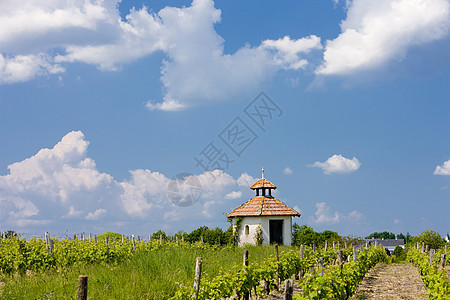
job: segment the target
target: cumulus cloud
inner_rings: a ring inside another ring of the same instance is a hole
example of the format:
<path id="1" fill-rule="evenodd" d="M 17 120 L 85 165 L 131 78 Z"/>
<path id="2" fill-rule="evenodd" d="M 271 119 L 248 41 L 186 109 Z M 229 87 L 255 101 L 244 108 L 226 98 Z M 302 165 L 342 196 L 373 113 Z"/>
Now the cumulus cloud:
<path id="1" fill-rule="evenodd" d="M 243 173 L 237 180 L 237 184 L 240 186 L 247 187 L 249 187 L 255 183 L 258 179 L 254 178 L 248 174 L 247 173 Z"/>
<path id="2" fill-rule="evenodd" d="M 350 221 L 352 222 L 357 221 L 361 221 L 364 217 L 364 215 L 358 211 L 354 210 L 347 215 L 345 215 L 339 212 L 335 211 L 324 202 L 320 202 L 315 204 L 317 209 L 313 216 L 309 217 L 311 221 L 316 224 L 335 224 L 339 223 L 343 221 Z"/>
<path id="3" fill-rule="evenodd" d="M 233 191 L 229 193 L 224 197 L 227 199 L 238 199 L 242 197 L 242 192 L 240 191 Z"/>
<path id="4" fill-rule="evenodd" d="M 279 65 L 286 69 L 291 69 L 296 70 L 305 68 L 308 63 L 307 59 L 302 59 L 298 54 L 304 53 L 308 53 L 316 49 L 322 49 L 322 46 L 320 38 L 312 34 L 311 36 L 295 40 L 292 40 L 289 36 L 285 36 L 284 38 L 276 40 L 267 40 L 263 41 L 262 46 L 263 48 L 268 49 L 275 50 L 274 61 Z"/>
<path id="5" fill-rule="evenodd" d="M 446 37 L 450 24 L 450 3 L 446 0 L 382 0 L 376 1 L 364 0 L 347 1 L 347 17 L 341 24 L 341 33 L 336 39 L 327 41 L 324 53 L 324 63 L 316 69 L 316 73 L 325 75 L 340 74 L 350 74 L 362 70 L 375 68 L 393 59 L 402 59 L 410 47 L 425 44 Z"/>
<path id="6" fill-rule="evenodd" d="M 84 218 L 87 220 L 97 220 L 99 219 L 107 213 L 107 210 L 102 208 L 100 208 L 92 212 L 88 213 L 86 217 Z"/>
<path id="7" fill-rule="evenodd" d="M 285 175 L 289 175 L 293 174 L 293 170 L 289 167 L 286 167 L 283 172 Z"/>
<path id="8" fill-rule="evenodd" d="M 203 221 L 220 218 L 223 212 L 230 209 L 228 200 L 242 197 L 242 192 L 238 190 L 240 184 L 253 178 L 244 172 L 237 180 L 230 175 L 220 170 L 189 176 L 198 183 L 201 197 L 191 207 L 178 207 L 169 197 L 168 190 L 169 184 L 172 180 L 160 172 L 145 169 L 129 170 L 130 177 L 122 181 L 117 181 L 111 175 L 98 171 L 94 159 L 87 157 L 89 143 L 81 131 L 74 131 L 66 134 L 54 147 L 42 149 L 32 156 L 8 166 L 9 173 L 0 177 L 0 227 L 18 227 L 23 230 L 32 226 L 52 226 L 57 229 L 68 225 L 72 230 L 82 227 L 86 219 L 96 224 L 103 224 L 103 230 L 110 230 L 109 223 L 118 226 L 147 222 L 153 222 L 156 226 L 174 224 L 179 229 L 177 222 L 198 224 Z M 178 192 L 184 195 L 192 192 L 190 182 L 181 181 Z M 46 227 L 39 230 L 50 230 Z"/>
<path id="9" fill-rule="evenodd" d="M 450 160 L 443 162 L 443 165 L 439 166 L 436 166 L 435 170 L 433 174 L 436 175 L 450 175 Z"/>
<path id="10" fill-rule="evenodd" d="M 255 46 L 245 45 L 232 54 L 224 53 L 224 39 L 214 30 L 214 25 L 222 21 L 221 11 L 214 6 L 213 0 L 194 0 L 190 6 L 180 8 L 167 6 L 156 13 L 149 8 L 132 9 L 123 19 L 118 9 L 119 0 L 103 1 L 88 0 L 84 1 L 74 1 L 50 0 L 39 1 L 25 0 L 19 5 L 13 0 L 4 0 L 0 6 L 0 25 L 2 29 L 0 36 L 0 83 L 10 83 L 26 81 L 45 74 L 53 74 L 63 72 L 69 63 L 80 62 L 97 66 L 100 70 L 107 71 L 120 70 L 121 66 L 159 51 L 166 55 L 161 67 L 161 81 L 164 86 L 163 101 L 148 101 L 146 107 L 150 110 L 176 111 L 203 101 L 223 100 L 242 93 L 255 92 L 280 69 L 302 69 L 309 63 L 302 55 L 321 48 L 320 38 L 314 35 L 297 39 L 286 37 L 276 40 L 266 40 Z M 2 53 L 11 54 L 7 58 Z"/>
<path id="11" fill-rule="evenodd" d="M 353 157 L 352 159 L 348 159 L 340 155 L 334 155 L 329 158 L 324 162 L 316 162 L 309 166 L 322 168 L 325 174 L 340 173 L 349 173 L 358 170 L 361 164 L 357 158 Z"/>

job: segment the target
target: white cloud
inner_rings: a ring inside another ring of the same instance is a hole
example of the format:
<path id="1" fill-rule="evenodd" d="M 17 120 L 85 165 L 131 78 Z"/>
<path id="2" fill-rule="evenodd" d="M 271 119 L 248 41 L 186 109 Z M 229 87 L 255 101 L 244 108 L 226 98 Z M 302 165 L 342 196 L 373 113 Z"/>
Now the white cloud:
<path id="1" fill-rule="evenodd" d="M 319 224 L 323 223 L 330 224 L 334 224 L 338 223 L 342 220 L 343 216 L 341 213 L 336 212 L 332 212 L 331 207 L 327 206 L 325 202 L 320 202 L 315 205 L 317 209 L 314 215 L 315 216 L 310 218 L 314 223 Z"/>
<path id="2" fill-rule="evenodd" d="M 302 216 L 303 212 L 298 205 L 296 205 L 292 208 L 301 214 Z"/>
<path id="3" fill-rule="evenodd" d="M 329 158 L 324 162 L 315 162 L 311 167 L 318 167 L 324 170 L 324 174 L 341 173 L 349 173 L 358 170 L 361 164 L 357 158 L 353 157 L 352 159 L 348 159 L 340 155 L 334 155 Z"/>
<path id="4" fill-rule="evenodd" d="M 225 198 L 228 199 L 238 199 L 242 197 L 242 192 L 240 191 L 233 191 L 225 195 Z"/>
<path id="5" fill-rule="evenodd" d="M 230 210 L 228 199 L 242 198 L 243 193 L 237 189 L 240 183 L 253 178 L 244 172 L 236 181 L 231 175 L 219 170 L 190 176 L 198 181 L 201 191 L 201 197 L 195 205 L 188 207 L 178 207 L 169 199 L 168 190 L 170 179 L 162 173 L 145 169 L 130 170 L 130 178 L 118 182 L 111 175 L 98 171 L 94 159 L 87 157 L 89 143 L 81 131 L 68 132 L 53 148 L 42 148 L 37 154 L 8 166 L 9 174 L 0 177 L 0 227 L 21 227 L 21 230 L 49 230 L 50 226 L 57 229 L 68 228 L 75 230 L 84 226 L 84 220 L 96 221 L 96 228 L 103 226 L 101 230 L 111 230 L 110 224 L 124 224 L 128 226 L 149 222 L 158 227 L 162 224 L 168 228 L 174 224 L 179 229 L 179 224 L 197 224 L 213 219 L 223 218 L 223 211 Z M 190 184 L 181 185 L 180 193 L 184 195 L 190 193 Z"/>
<path id="6" fill-rule="evenodd" d="M 320 38 L 312 34 L 311 36 L 295 40 L 292 40 L 289 36 L 285 36 L 284 38 L 276 40 L 266 40 L 262 42 L 262 47 L 266 49 L 276 50 L 274 57 L 275 62 L 279 65 L 286 69 L 291 69 L 295 70 L 299 69 L 303 69 L 308 63 L 306 59 L 301 59 L 299 56 L 300 53 L 308 53 L 315 49 L 322 49 L 322 45 L 320 41 Z"/>
<path id="7" fill-rule="evenodd" d="M 450 160 L 446 161 L 445 161 L 442 166 L 436 166 L 435 170 L 433 174 L 436 175 L 450 175 Z"/>
<path id="8" fill-rule="evenodd" d="M 60 65 L 51 63 L 51 58 L 43 54 L 31 55 L 17 55 L 11 58 L 5 57 L 0 52 L 0 84 L 4 83 L 8 84 L 9 83 L 22 82 L 30 80 L 37 76 L 40 76 L 48 74 L 54 74 L 64 72 L 64 69 Z"/>
<path id="9" fill-rule="evenodd" d="M 362 70 L 372 69 L 384 64 L 393 59 L 402 59 L 410 47 L 425 44 L 442 38 L 447 35 L 450 24 L 450 3 L 446 0 L 381 0 L 377 1 L 367 0 L 352 0 L 348 4 L 347 18 L 341 24 L 341 33 L 336 39 L 327 41 L 324 54 L 324 63 L 315 70 L 317 74 L 329 75 L 334 74 L 350 74 Z"/>
<path id="10" fill-rule="evenodd" d="M 184 105 L 175 100 L 166 99 L 164 102 L 156 103 L 152 103 L 151 101 L 147 101 L 146 105 L 144 106 L 151 111 L 157 110 L 170 111 L 178 111 L 183 109 L 187 107 Z"/>
<path id="11" fill-rule="evenodd" d="M 398 219 L 394 219 L 393 223 L 396 225 L 400 224 L 402 222 Z"/>
<path id="12" fill-rule="evenodd" d="M 254 178 L 248 174 L 246 173 L 244 173 L 238 178 L 237 183 L 239 186 L 248 187 L 248 188 L 255 183 L 258 179 Z"/>
<path id="13" fill-rule="evenodd" d="M 85 218 L 87 220 L 97 220 L 99 219 L 107 213 L 107 210 L 105 209 L 99 208 L 93 212 L 89 212 Z"/>
<path id="14" fill-rule="evenodd" d="M 283 172 L 284 174 L 289 175 L 293 174 L 293 170 L 289 167 L 286 167 Z"/>
<path id="15" fill-rule="evenodd" d="M 11 83 L 29 80 L 37 76 L 63 72 L 66 65 L 75 62 L 80 62 L 97 66 L 100 70 L 109 71 L 120 70 L 121 66 L 159 51 L 163 52 L 166 56 L 162 63 L 161 78 L 165 94 L 161 102 L 147 102 L 146 107 L 150 110 L 176 111 L 200 102 L 223 100 L 238 95 L 253 93 L 269 80 L 281 69 L 300 69 L 305 67 L 308 62 L 303 56 L 309 52 L 321 48 L 320 39 L 314 35 L 297 39 L 286 37 L 276 40 L 266 40 L 255 46 L 245 45 L 232 54 L 224 53 L 224 39 L 214 30 L 214 25 L 221 22 L 221 11 L 214 7 L 214 0 L 194 0 L 190 6 L 180 8 L 167 6 L 158 12 L 154 12 L 146 7 L 131 10 L 123 19 L 118 10 L 119 0 L 101 1 L 90 0 L 80 1 L 46 0 L 37 2 L 30 0 L 21 1 L 21 5 L 17 5 L 15 0 L 4 0 L 0 6 L 0 83 Z M 4 57 L 1 53 L 7 53 L 12 56 Z"/>
<path id="16" fill-rule="evenodd" d="M 339 223 L 343 221 L 352 222 L 356 222 L 360 221 L 364 219 L 364 215 L 358 211 L 354 210 L 347 215 L 341 213 L 336 211 L 332 211 L 331 207 L 330 207 L 324 202 L 320 202 L 315 204 L 317 209 L 313 216 L 309 217 L 311 221 L 316 224 L 335 224 Z"/>

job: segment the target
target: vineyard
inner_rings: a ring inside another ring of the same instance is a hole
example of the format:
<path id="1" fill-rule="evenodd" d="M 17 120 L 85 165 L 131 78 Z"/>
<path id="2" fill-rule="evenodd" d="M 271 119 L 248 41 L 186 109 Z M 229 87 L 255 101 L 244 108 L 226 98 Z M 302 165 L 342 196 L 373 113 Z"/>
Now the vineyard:
<path id="1" fill-rule="evenodd" d="M 0 299 L 51 299 L 75 298 L 77 291 L 77 280 L 80 273 L 89 277 L 89 299 L 193 299 L 224 299 L 228 298 L 247 299 L 251 297 L 266 297 L 270 292 L 282 290 L 286 279 L 293 279 L 300 284 L 301 292 L 293 296 L 294 299 L 347 299 L 352 296 L 369 269 L 381 262 L 389 263 L 392 257 L 388 257 L 382 247 L 361 245 L 338 249 L 339 246 L 315 248 L 315 245 L 297 247 L 279 246 L 247 246 L 242 248 L 176 241 L 169 242 L 156 239 L 125 238 L 121 235 L 105 234 L 99 237 L 80 239 L 66 239 L 34 238 L 28 241 L 15 237 L 0 240 Z M 407 260 L 412 262 L 419 270 L 431 299 L 450 299 L 450 288 L 447 273 L 440 267 L 442 258 L 448 264 L 448 257 L 444 257 L 444 249 L 433 252 L 430 265 L 430 254 L 412 246 L 407 253 Z M 196 274 L 198 263 L 201 257 L 201 273 Z M 194 288 L 194 273 L 197 281 Z"/>

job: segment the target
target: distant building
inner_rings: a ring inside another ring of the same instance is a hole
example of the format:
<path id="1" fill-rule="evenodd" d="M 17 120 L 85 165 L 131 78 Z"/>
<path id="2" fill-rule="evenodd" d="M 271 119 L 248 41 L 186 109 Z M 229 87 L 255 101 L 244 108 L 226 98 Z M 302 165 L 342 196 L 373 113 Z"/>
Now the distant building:
<path id="1" fill-rule="evenodd" d="M 245 244 L 256 244 L 255 237 L 259 230 L 262 236 L 262 244 L 269 244 L 276 243 L 282 245 L 290 245 L 292 242 L 292 217 L 300 217 L 299 213 L 271 195 L 273 190 L 277 187 L 264 178 L 264 168 L 262 171 L 262 178 L 252 185 L 250 188 L 256 192 L 255 196 L 229 213 L 227 217 L 233 219 L 233 225 L 236 225 L 236 221 L 238 217 L 242 218 L 237 234 L 238 238 L 238 245 L 241 246 Z"/>
<path id="2" fill-rule="evenodd" d="M 405 248 L 405 244 L 404 239 L 365 239 L 362 241 L 369 242 L 373 245 L 377 242 L 377 245 L 382 245 L 385 249 L 389 250 L 391 254 L 397 246 L 399 246 L 404 249 Z"/>

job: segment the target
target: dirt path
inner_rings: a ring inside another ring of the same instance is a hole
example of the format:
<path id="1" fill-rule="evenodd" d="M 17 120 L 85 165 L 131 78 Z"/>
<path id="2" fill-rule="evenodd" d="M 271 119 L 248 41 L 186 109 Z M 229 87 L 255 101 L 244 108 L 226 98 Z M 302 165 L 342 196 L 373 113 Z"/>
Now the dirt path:
<path id="1" fill-rule="evenodd" d="M 354 295 L 351 299 L 417 299 L 428 299 L 427 294 L 422 280 L 416 268 L 410 264 L 392 264 L 388 265 L 384 264 L 379 264 L 370 270 L 361 283 Z"/>

